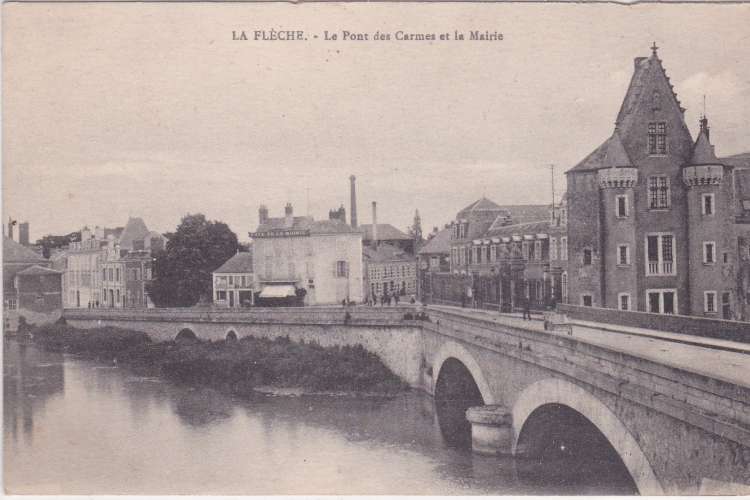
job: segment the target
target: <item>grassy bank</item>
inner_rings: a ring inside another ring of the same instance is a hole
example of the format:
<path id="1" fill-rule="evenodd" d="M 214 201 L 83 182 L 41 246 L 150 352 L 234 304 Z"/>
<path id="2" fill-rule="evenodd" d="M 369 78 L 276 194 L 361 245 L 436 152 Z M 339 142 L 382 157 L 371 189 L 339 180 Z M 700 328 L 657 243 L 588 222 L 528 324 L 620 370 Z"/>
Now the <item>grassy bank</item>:
<path id="1" fill-rule="evenodd" d="M 341 347 L 323 347 L 316 343 L 296 343 L 286 338 L 270 339 L 246 337 L 236 341 L 186 341 L 154 342 L 144 333 L 110 327 L 82 330 L 66 325 L 56 324 L 42 326 L 33 331 L 35 343 L 48 350 L 71 353 L 115 363 L 143 374 L 162 376 L 174 382 L 198 386 L 209 386 L 239 394 L 248 393 L 261 386 L 301 388 L 309 392 L 334 392 L 391 394 L 407 389 L 406 384 L 383 364 L 377 356 L 365 350 L 361 345 Z"/>

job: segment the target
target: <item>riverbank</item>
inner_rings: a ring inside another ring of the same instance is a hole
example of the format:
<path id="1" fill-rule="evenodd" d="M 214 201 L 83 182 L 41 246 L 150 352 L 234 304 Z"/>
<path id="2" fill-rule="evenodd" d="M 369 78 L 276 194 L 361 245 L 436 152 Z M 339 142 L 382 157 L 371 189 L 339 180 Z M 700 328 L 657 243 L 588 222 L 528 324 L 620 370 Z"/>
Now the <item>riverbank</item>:
<path id="1" fill-rule="evenodd" d="M 123 366 L 144 375 L 163 377 L 173 382 L 194 386 L 206 386 L 241 395 L 272 390 L 279 394 L 321 393 L 359 395 L 392 395 L 408 389 L 408 385 L 387 368 L 377 356 L 367 351 L 361 346 L 323 347 L 316 343 L 297 343 L 285 338 L 272 339 L 245 337 L 239 340 L 206 341 L 196 340 L 153 342 L 145 333 L 110 327 L 103 327 L 85 330 L 62 324 L 53 324 L 35 328 L 32 332 L 33 342 L 46 350 L 74 354 Z"/>

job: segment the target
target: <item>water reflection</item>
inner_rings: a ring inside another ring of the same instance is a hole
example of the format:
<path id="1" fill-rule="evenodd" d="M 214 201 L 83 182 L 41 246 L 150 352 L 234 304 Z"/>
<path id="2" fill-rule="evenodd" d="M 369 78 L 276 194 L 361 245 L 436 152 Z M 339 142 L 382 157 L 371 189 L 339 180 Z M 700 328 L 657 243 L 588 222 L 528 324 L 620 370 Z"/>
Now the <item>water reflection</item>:
<path id="1" fill-rule="evenodd" d="M 563 482 L 542 480 L 550 462 L 476 456 L 465 447 L 451 447 L 446 444 L 446 432 L 431 397 L 414 391 L 395 398 L 352 399 L 329 397 L 234 397 L 209 389 L 190 389 L 133 374 L 104 364 L 43 352 L 11 342 L 6 344 L 4 369 L 5 465 L 6 488 L 13 493 L 248 494 L 503 494 L 570 493 L 587 490 Z M 19 421 L 29 438 L 9 447 L 8 443 L 17 441 Z"/>
<path id="2" fill-rule="evenodd" d="M 26 439 L 32 440 L 35 414 L 42 411 L 48 399 L 64 391 L 65 383 L 62 354 L 42 352 L 22 342 L 4 341 L 3 386 L 4 393 L 3 404 L 3 417 L 5 433 L 10 435 L 14 443 L 18 441 L 20 427 Z"/>

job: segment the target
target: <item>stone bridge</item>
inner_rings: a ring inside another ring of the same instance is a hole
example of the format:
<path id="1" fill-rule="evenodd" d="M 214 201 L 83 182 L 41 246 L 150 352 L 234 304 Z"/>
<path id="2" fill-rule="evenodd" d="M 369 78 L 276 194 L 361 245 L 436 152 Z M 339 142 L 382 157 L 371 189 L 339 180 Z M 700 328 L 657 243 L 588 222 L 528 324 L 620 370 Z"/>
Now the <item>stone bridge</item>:
<path id="1" fill-rule="evenodd" d="M 426 307 L 427 319 L 415 320 L 413 306 L 393 307 L 328 307 L 253 309 L 241 312 L 186 309 L 114 310 L 66 310 L 64 315 L 69 324 L 84 328 L 108 325 L 143 331 L 156 340 L 171 340 L 190 332 L 203 339 L 221 340 L 228 336 L 289 337 L 293 340 L 316 341 L 324 346 L 362 344 L 411 385 L 434 395 L 440 427 L 447 439 L 472 443 L 472 424 L 475 450 L 513 454 L 538 460 L 582 460 L 586 467 L 608 460 L 621 468 L 634 493 L 651 494 L 750 493 L 750 372 L 744 371 L 739 382 L 704 369 L 690 369 L 657 355 L 663 349 L 659 340 L 652 340 L 653 353 L 640 355 L 625 347 L 618 349 L 585 339 L 544 330 L 541 323 Z M 693 347 L 702 366 L 725 363 L 709 348 Z M 721 352 L 746 362 L 750 354 Z M 619 335 L 610 330 L 600 335 Z"/>

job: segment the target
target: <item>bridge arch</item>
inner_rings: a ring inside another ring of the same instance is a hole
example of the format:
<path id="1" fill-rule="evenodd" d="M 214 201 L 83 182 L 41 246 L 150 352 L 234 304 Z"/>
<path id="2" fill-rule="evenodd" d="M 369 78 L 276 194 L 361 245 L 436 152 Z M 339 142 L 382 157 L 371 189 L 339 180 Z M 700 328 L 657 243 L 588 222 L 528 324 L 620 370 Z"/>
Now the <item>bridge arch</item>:
<path id="1" fill-rule="evenodd" d="M 478 363 L 468 350 L 461 345 L 453 341 L 447 341 L 441 347 L 433 359 L 432 367 L 433 369 L 433 391 L 434 393 L 441 370 L 448 359 L 453 358 L 462 363 L 470 373 L 478 389 L 485 404 L 495 404 L 495 399 L 488 383 Z"/>
<path id="2" fill-rule="evenodd" d="M 513 454 L 519 453 L 519 441 L 525 426 L 534 412 L 544 407 L 566 407 L 583 416 L 600 432 L 619 456 L 641 495 L 663 495 L 664 491 L 644 453 L 633 436 L 616 415 L 601 401 L 578 385 L 559 379 L 550 378 L 538 381 L 526 387 L 516 400 L 512 410 L 514 431 Z"/>
<path id="3" fill-rule="evenodd" d="M 174 340 L 177 342 L 184 341 L 197 341 L 198 339 L 196 334 L 190 327 L 184 327 L 179 330 Z"/>

